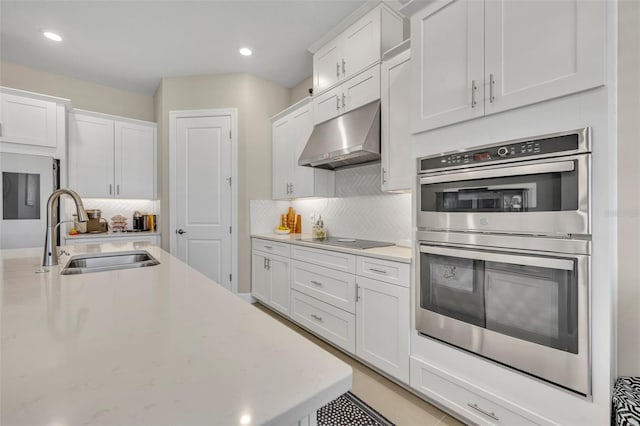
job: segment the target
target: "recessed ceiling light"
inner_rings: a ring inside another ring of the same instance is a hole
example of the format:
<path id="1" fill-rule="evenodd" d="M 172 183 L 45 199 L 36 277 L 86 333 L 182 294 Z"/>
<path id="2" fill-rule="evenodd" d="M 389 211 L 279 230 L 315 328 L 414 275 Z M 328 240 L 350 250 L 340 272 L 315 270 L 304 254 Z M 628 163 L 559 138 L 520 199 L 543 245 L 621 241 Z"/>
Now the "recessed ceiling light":
<path id="1" fill-rule="evenodd" d="M 47 31 L 43 31 L 42 34 L 47 38 L 54 41 L 59 42 L 63 40 L 61 36 L 53 32 Z"/>
<path id="2" fill-rule="evenodd" d="M 248 48 L 244 47 L 239 49 L 239 53 L 244 56 L 251 56 L 252 54 L 252 50 Z"/>

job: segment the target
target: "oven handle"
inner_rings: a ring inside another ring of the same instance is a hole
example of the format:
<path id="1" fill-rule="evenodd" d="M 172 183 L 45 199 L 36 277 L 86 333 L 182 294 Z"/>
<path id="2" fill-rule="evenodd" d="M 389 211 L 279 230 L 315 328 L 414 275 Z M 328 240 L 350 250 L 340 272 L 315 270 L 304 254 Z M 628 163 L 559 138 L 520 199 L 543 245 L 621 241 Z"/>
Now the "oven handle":
<path id="1" fill-rule="evenodd" d="M 574 161 L 563 161 L 559 162 L 552 162 L 518 166 L 495 168 L 484 170 L 471 171 L 467 170 L 460 172 L 443 174 L 435 176 L 420 177 L 420 184 L 429 184 L 447 182 L 465 181 L 472 180 L 490 178 L 496 178 L 508 176 L 515 176 L 547 173 L 560 172 L 569 172 L 575 170 L 575 166 Z"/>
<path id="2" fill-rule="evenodd" d="M 439 255 L 469 259 L 489 261 L 512 264 L 538 267 L 556 269 L 571 271 L 574 269 L 574 262 L 570 260 L 566 259 L 544 257 L 521 255 L 512 255 L 494 252 L 455 249 L 451 248 L 420 245 L 420 252 L 422 253 Z"/>

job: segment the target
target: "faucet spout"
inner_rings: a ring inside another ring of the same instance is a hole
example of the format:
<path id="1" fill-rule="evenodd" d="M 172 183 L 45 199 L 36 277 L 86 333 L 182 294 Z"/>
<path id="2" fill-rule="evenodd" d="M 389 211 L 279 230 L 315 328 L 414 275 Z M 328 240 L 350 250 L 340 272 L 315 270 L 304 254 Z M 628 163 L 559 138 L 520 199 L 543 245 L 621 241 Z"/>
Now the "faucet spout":
<path id="1" fill-rule="evenodd" d="M 57 214 L 59 199 L 62 195 L 68 195 L 74 202 L 77 212 L 78 221 L 83 222 L 88 221 L 88 217 L 80 197 L 76 192 L 70 189 L 60 189 L 53 192 L 48 199 L 47 204 L 47 226 L 44 245 L 44 250 L 42 264 L 45 267 L 58 265 L 57 242 Z"/>

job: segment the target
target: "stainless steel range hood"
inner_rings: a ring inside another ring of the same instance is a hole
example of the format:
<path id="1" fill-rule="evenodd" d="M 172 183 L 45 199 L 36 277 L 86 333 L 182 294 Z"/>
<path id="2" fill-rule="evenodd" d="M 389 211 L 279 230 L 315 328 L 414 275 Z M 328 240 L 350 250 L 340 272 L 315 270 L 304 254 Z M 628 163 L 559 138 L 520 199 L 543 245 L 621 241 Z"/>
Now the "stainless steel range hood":
<path id="1" fill-rule="evenodd" d="M 332 169 L 365 162 L 380 160 L 380 101 L 377 100 L 326 122 L 316 125 L 297 163 L 302 166 L 307 166 Z"/>

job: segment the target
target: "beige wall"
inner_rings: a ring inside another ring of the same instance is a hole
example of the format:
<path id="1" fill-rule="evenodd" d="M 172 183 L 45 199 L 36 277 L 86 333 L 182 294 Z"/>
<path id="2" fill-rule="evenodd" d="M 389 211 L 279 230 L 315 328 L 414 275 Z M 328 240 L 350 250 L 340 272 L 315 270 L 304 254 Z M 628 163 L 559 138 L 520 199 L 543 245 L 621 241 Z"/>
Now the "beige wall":
<path id="1" fill-rule="evenodd" d="M 618 255 L 618 375 L 640 375 L 640 212 L 640 178 L 637 159 L 640 158 L 640 2 L 629 0 L 619 2 L 618 87 L 618 219 L 619 238 Z"/>
<path id="2" fill-rule="evenodd" d="M 238 108 L 238 114 L 238 292 L 243 293 L 250 292 L 250 276 L 249 199 L 271 199 L 271 126 L 270 117 L 282 110 L 289 104 L 290 90 L 273 83 L 248 74 L 220 74 L 219 75 L 173 78 L 164 78 L 155 95 L 156 113 L 158 124 L 159 158 L 159 190 L 161 195 L 163 248 L 169 249 L 169 137 L 169 111 L 220 108 Z"/>
<path id="3" fill-rule="evenodd" d="M 290 90 L 290 97 L 289 104 L 292 105 L 308 96 L 309 96 L 308 89 L 313 87 L 313 83 L 312 76 L 309 77 L 302 81 L 292 88 Z"/>
<path id="4" fill-rule="evenodd" d="M 73 107 L 93 111 L 149 121 L 154 121 L 154 108 L 153 97 L 138 93 L 113 88 L 95 83 L 46 72 L 11 63 L 0 62 L 0 85 L 63 98 L 70 99 Z"/>

